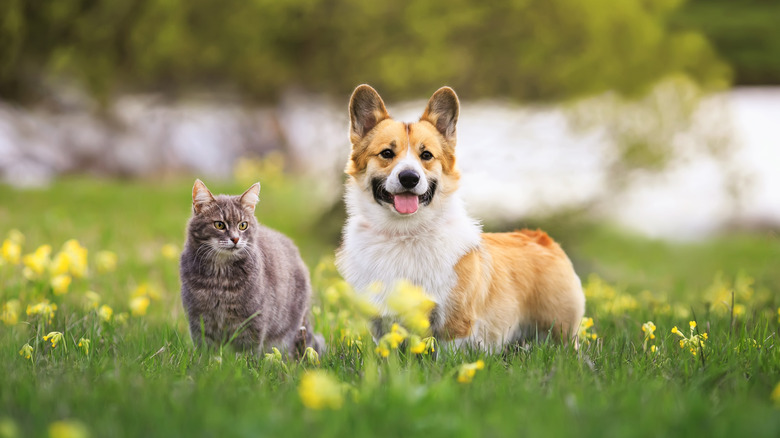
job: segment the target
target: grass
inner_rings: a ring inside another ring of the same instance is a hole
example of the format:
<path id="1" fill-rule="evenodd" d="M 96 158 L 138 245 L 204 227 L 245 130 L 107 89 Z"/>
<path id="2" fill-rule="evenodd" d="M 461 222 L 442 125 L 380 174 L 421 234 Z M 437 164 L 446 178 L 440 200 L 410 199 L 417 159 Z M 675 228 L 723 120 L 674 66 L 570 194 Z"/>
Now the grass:
<path id="1" fill-rule="evenodd" d="M 0 265 L 0 305 L 19 298 L 21 309 L 18 324 L 0 326 L 0 436 L 58 436 L 58 425 L 72 436 L 402 436 L 450 437 L 493 436 L 731 436 L 774 437 L 780 435 L 780 414 L 770 394 L 780 381 L 780 354 L 777 347 L 780 241 L 775 233 L 731 235 L 691 244 L 653 242 L 600 226 L 577 224 L 552 230 L 574 259 L 588 294 L 588 315 L 594 322 L 581 348 L 542 343 L 495 356 L 473 351 L 444 352 L 436 359 L 393 349 L 388 358 L 377 357 L 372 340 L 360 330 L 359 313 L 329 262 L 337 229 L 324 228 L 304 183 L 265 184 L 258 209 L 259 220 L 294 237 L 313 273 L 316 294 L 315 325 L 326 336 L 330 349 L 318 364 L 275 361 L 223 351 L 196 351 L 192 346 L 178 294 L 177 261 L 161 255 L 164 244 L 181 245 L 190 203 L 190 181 L 171 180 L 156 184 L 75 178 L 64 180 L 44 190 L 20 191 L 5 187 L 0 190 L 0 230 L 19 229 L 24 235 L 23 253 L 31 253 L 41 244 L 52 244 L 54 254 L 71 237 L 88 249 L 89 275 L 74 279 L 65 295 L 54 296 L 45 273 L 39 280 L 26 280 L 21 265 Z M 310 409 L 299 392 L 301 381 L 316 369 L 325 372 L 324 384 L 315 385 L 314 396 L 342 400 L 340 409 Z M 697 320 L 697 334 L 708 334 L 704 349 L 681 348 L 672 326 L 688 336 L 690 320 Z M 52 321 L 25 313 L 26 306 L 44 297 L 59 305 Z M 96 292 L 114 314 L 107 321 L 85 301 L 87 289 Z M 116 269 L 98 273 L 96 255 L 101 249 L 118 254 Z M 469 384 L 457 381 L 464 363 L 484 362 Z M 145 314 L 133 316 L 130 303 L 135 295 L 150 299 Z M 209 186 L 215 192 L 241 192 L 248 183 Z M 62 331 L 64 340 L 55 348 L 42 337 L 50 331 Z M 647 320 L 656 323 L 655 339 L 646 340 L 641 328 Z M 18 354 L 25 342 L 35 348 L 29 360 Z M 88 355 L 76 345 L 82 337 L 91 341 Z"/>

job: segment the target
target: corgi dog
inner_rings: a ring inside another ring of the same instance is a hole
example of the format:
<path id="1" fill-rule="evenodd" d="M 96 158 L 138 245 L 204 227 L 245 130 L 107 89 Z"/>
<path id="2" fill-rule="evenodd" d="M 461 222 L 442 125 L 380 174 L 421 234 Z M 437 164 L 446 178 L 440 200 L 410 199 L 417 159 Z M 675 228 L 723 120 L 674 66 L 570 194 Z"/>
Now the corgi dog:
<path id="1" fill-rule="evenodd" d="M 459 99 L 450 87 L 442 87 L 430 98 L 419 122 L 405 123 L 391 119 L 379 94 L 369 85 L 360 85 L 353 92 L 349 105 L 351 153 L 346 166 L 347 176 L 345 198 L 348 215 L 336 261 L 340 273 L 355 290 L 377 306 L 382 318 L 374 326 L 374 336 L 378 338 L 383 327 L 392 317 L 385 304 L 399 281 L 405 280 L 422 288 L 435 305 L 430 315 L 430 330 L 439 341 L 486 350 L 499 349 L 509 344 L 548 336 L 565 343 L 575 338 L 584 313 L 585 299 L 581 284 L 565 251 L 544 232 L 527 230 L 505 233 L 482 233 L 480 224 L 469 216 L 458 194 L 459 172 L 456 163 L 456 125 L 459 114 Z"/>

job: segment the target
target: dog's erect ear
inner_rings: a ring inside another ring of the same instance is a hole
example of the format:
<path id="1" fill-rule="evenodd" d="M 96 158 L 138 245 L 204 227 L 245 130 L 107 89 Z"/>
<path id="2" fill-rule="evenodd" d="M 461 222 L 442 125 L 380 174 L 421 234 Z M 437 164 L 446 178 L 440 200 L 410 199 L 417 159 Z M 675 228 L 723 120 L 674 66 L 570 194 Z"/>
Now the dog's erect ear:
<path id="1" fill-rule="evenodd" d="M 374 127 L 381 121 L 390 117 L 386 109 L 383 101 L 377 92 L 368 85 L 364 84 L 357 87 L 354 91 L 351 97 L 349 106 L 350 124 L 350 139 L 352 144 L 356 144 Z"/>
<path id="2" fill-rule="evenodd" d="M 430 99 L 424 112 L 420 120 L 426 120 L 433 124 L 436 128 L 445 138 L 448 142 L 455 143 L 456 137 L 456 125 L 459 113 L 459 102 L 456 94 L 452 88 L 445 86 L 436 91 Z"/>
<path id="3" fill-rule="evenodd" d="M 211 193 L 202 181 L 196 178 L 193 188 L 192 193 L 193 209 L 195 213 L 200 213 L 204 205 L 215 201 L 213 196 Z"/>
<path id="4" fill-rule="evenodd" d="M 259 200 L 260 182 L 255 183 L 241 195 L 240 200 L 243 207 L 249 210 L 254 214 L 256 204 L 257 204 Z"/>

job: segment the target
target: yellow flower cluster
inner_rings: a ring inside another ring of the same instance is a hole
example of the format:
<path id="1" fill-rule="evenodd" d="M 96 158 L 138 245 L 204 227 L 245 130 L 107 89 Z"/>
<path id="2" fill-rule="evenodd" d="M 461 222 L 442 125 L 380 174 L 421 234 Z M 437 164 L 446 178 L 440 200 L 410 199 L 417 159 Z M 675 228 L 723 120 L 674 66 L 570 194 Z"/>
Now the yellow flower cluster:
<path id="1" fill-rule="evenodd" d="M 0 260 L 8 263 L 12 265 L 19 265 L 21 258 L 21 244 L 15 241 L 10 238 L 8 238 L 3 241 L 2 248 L 0 249 L 0 253 L 2 257 Z"/>
<path id="2" fill-rule="evenodd" d="M 670 332 L 677 335 L 681 338 L 679 342 L 680 348 L 685 348 L 687 347 L 692 355 L 696 356 L 698 351 L 704 351 L 705 347 L 705 343 L 708 339 L 708 333 L 695 334 L 695 330 L 697 326 L 696 321 L 689 321 L 690 335 L 686 337 L 675 325 Z"/>
<path id="3" fill-rule="evenodd" d="M 648 321 L 642 325 L 642 330 L 644 334 L 643 350 L 647 352 L 648 343 L 650 340 L 655 339 L 654 333 L 656 329 L 655 325 L 652 321 Z M 657 351 L 657 347 L 655 345 L 651 345 L 650 348 L 651 352 L 655 353 Z"/>
<path id="4" fill-rule="evenodd" d="M 344 394 L 345 386 L 325 371 L 317 370 L 306 372 L 302 377 L 298 388 L 298 392 L 302 402 L 307 408 L 316 410 L 327 409 L 332 409 L 336 410 L 342 407 L 344 400 Z"/>
<path id="5" fill-rule="evenodd" d="M 22 259 L 22 261 L 25 267 L 23 273 L 26 278 L 31 280 L 39 277 L 43 274 L 50 264 L 50 257 L 52 249 L 50 245 L 40 245 L 33 253 L 25 255 Z"/>
<path id="6" fill-rule="evenodd" d="M 426 334 L 430 326 L 429 316 L 436 304 L 427 296 L 422 288 L 405 281 L 400 281 L 396 286 L 394 291 L 389 297 L 387 301 L 389 308 L 399 316 L 406 326 L 413 332 L 419 334 Z"/>
<path id="7" fill-rule="evenodd" d="M 62 341 L 63 335 L 61 332 L 57 331 L 53 331 L 43 337 L 44 342 L 45 341 L 50 341 L 52 345 L 52 348 L 56 348 L 57 344 Z"/>
<path id="8" fill-rule="evenodd" d="M 50 424 L 48 430 L 49 434 L 49 438 L 89 438 L 90 434 L 88 428 L 81 422 L 74 420 L 66 420 L 64 421 L 57 421 Z"/>
<path id="9" fill-rule="evenodd" d="M 392 326 L 391 331 L 381 337 L 375 350 L 381 357 L 388 357 L 391 351 L 398 348 L 400 345 L 409 335 L 407 330 L 395 322 Z"/>
<path id="10" fill-rule="evenodd" d="M 33 348 L 29 343 L 25 343 L 22 347 L 19 352 L 20 356 L 27 360 L 31 360 L 32 358 Z"/>
<path id="11" fill-rule="evenodd" d="M 19 300 L 15 299 L 12 299 L 3 304 L 2 311 L 0 314 L 0 320 L 6 325 L 14 325 L 18 323 L 18 321 L 21 305 Z"/>
<path id="12" fill-rule="evenodd" d="M 132 316 L 145 316 L 152 299 L 159 299 L 159 292 L 155 289 L 151 287 L 146 283 L 142 283 L 132 292 L 129 304 Z"/>
<path id="13" fill-rule="evenodd" d="M 53 319 L 55 313 L 57 309 L 57 305 L 53 303 L 50 303 L 48 299 L 44 299 L 39 302 L 35 304 L 27 306 L 26 311 L 27 316 L 40 315 L 45 322 L 51 323 Z"/>
<path id="14" fill-rule="evenodd" d="M 773 390 L 770 395 L 770 398 L 775 405 L 779 407 L 780 407 L 780 382 L 778 382 L 778 383 Z"/>
<path id="15" fill-rule="evenodd" d="M 591 274 L 583 290 L 589 306 L 595 306 L 596 313 L 604 313 L 616 315 L 625 313 L 632 310 L 636 310 L 639 306 L 638 300 L 632 296 L 619 290 L 603 281 L 597 274 Z"/>
<path id="16" fill-rule="evenodd" d="M 78 344 L 77 344 L 79 348 L 81 348 L 85 355 L 89 355 L 89 349 L 91 341 L 82 337 L 82 338 L 79 339 Z"/>
<path id="17" fill-rule="evenodd" d="M 99 318 L 105 322 L 109 322 L 111 319 L 113 315 L 113 310 L 110 306 L 106 305 L 101 305 L 97 312 Z"/>
<path id="18" fill-rule="evenodd" d="M 471 383 L 476 374 L 476 371 L 484 369 L 485 365 L 484 360 L 479 360 L 475 362 L 463 364 L 459 367 L 457 377 L 457 381 L 460 383 Z"/>
<path id="19" fill-rule="evenodd" d="M 579 339 L 587 343 L 598 338 L 598 335 L 594 332 L 590 330 L 594 326 L 594 322 L 592 317 L 583 317 L 579 328 L 578 335 Z"/>

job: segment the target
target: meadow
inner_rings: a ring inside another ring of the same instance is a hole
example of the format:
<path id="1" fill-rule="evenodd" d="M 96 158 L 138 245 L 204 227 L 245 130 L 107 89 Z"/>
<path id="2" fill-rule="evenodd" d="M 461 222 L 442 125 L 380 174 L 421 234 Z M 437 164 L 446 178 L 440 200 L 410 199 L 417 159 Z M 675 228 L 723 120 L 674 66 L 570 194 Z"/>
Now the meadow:
<path id="1" fill-rule="evenodd" d="M 337 275 L 332 260 L 343 212 L 324 214 L 318 209 L 309 183 L 259 169 L 263 186 L 257 211 L 258 220 L 293 237 L 312 272 L 315 297 L 313 316 L 316 330 L 324 334 L 329 348 L 324 355 L 291 362 L 271 353 L 260 357 L 234 353 L 229 347 L 200 351 L 193 348 L 179 296 L 178 259 L 190 210 L 191 179 L 172 178 L 152 182 L 70 177 L 43 189 L 19 190 L 4 186 L 0 191 L 0 239 L 3 243 L 0 270 L 0 437 L 249 436 L 389 436 L 464 437 L 487 436 L 729 436 L 780 437 L 780 295 L 780 237 L 773 231 L 736 232 L 696 243 L 672 243 L 649 240 L 565 215 L 487 228 L 545 227 L 570 254 L 587 292 L 587 308 L 578 347 L 537 342 L 491 355 L 476 351 L 445 351 L 412 322 L 376 346 L 364 328 L 369 312 Z M 240 193 L 252 182 L 239 176 L 232 182 L 207 184 L 214 192 Z"/>

